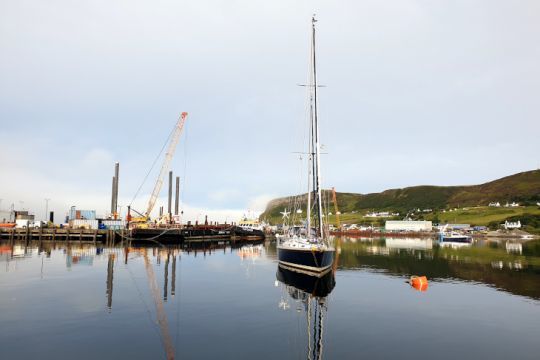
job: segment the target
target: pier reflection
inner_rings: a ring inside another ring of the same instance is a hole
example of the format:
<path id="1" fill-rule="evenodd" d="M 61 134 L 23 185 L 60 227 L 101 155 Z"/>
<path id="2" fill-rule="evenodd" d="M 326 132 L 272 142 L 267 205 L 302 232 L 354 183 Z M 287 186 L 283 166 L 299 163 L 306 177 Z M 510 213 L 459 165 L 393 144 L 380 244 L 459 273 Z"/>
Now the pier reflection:
<path id="1" fill-rule="evenodd" d="M 278 265 L 276 276 L 277 281 L 281 284 L 283 293 L 279 302 L 279 306 L 282 310 L 287 311 L 291 308 L 287 296 L 297 304 L 296 310 L 305 312 L 306 316 L 306 330 L 308 343 L 306 349 L 306 359 L 322 359 L 323 351 L 324 320 L 328 310 L 327 297 L 335 287 L 335 279 L 333 271 L 329 271 L 324 276 L 320 276 L 306 272 L 301 272 L 293 271 Z"/>
<path id="2" fill-rule="evenodd" d="M 113 284 L 114 266 L 114 261 L 115 257 L 114 254 L 109 254 L 108 258 L 107 275 L 106 285 L 107 307 L 109 311 L 109 313 L 112 309 Z"/>

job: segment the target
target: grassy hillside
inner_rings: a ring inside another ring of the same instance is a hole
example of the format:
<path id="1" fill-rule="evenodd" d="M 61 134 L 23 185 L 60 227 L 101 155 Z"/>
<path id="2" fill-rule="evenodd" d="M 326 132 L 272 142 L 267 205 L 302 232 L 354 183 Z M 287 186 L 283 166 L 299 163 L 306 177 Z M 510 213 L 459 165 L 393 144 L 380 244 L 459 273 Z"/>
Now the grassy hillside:
<path id="1" fill-rule="evenodd" d="M 429 219 L 444 221 L 472 223 L 485 226 L 494 221 L 503 221 L 507 218 L 523 215 L 527 213 L 534 216 L 538 215 L 536 202 L 540 202 L 540 169 L 517 174 L 480 185 L 466 186 L 419 186 L 387 190 L 380 193 L 363 194 L 345 193 L 337 193 L 337 202 L 342 215 L 342 223 L 380 223 L 381 219 L 365 218 L 363 215 L 370 211 L 384 211 L 399 212 L 402 217 L 413 209 L 433 209 L 433 213 L 420 216 Z M 281 212 L 285 208 L 292 209 L 292 197 L 271 200 L 261 218 L 274 223 L 281 223 Z M 503 205 L 507 202 L 514 201 L 531 207 L 515 208 L 486 208 L 488 202 L 499 202 Z M 305 207 L 306 195 L 296 198 Z M 323 196 L 327 199 L 331 199 L 330 191 L 325 191 Z M 460 208 L 457 212 L 442 212 L 453 208 Z M 329 204 L 329 211 L 333 212 L 333 204 Z M 476 210 L 462 210 L 465 208 L 475 208 Z M 334 216 L 330 216 L 331 222 Z"/>

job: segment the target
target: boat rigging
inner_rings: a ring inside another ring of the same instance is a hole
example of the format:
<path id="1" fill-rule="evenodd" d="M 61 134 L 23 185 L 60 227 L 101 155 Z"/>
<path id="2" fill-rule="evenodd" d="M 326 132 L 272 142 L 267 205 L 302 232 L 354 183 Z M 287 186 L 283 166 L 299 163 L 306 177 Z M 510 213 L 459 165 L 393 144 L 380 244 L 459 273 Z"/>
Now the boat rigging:
<path id="1" fill-rule="evenodd" d="M 321 152 L 319 126 L 317 95 L 316 48 L 316 31 L 315 24 L 317 20 L 312 16 L 311 33 L 310 70 L 307 88 L 309 101 L 309 151 L 307 205 L 306 228 L 306 236 L 301 233 L 297 234 L 289 234 L 279 241 L 277 247 L 280 266 L 302 271 L 314 272 L 314 275 L 319 276 L 330 270 L 334 257 L 335 250 L 329 243 L 323 223 L 323 210 L 320 178 L 321 174 L 320 156 Z M 312 199 L 315 212 L 314 221 L 314 232 L 312 231 L 311 206 Z"/>

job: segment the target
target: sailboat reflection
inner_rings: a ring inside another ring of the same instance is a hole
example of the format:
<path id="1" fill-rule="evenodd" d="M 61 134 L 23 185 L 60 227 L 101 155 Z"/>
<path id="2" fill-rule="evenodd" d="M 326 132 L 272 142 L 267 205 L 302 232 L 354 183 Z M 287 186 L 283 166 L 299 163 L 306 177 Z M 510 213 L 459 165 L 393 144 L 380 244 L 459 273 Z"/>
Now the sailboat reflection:
<path id="1" fill-rule="evenodd" d="M 323 341 L 324 317 L 327 311 L 327 305 L 326 298 L 334 288 L 335 284 L 334 272 L 330 271 L 322 276 L 315 276 L 306 272 L 295 272 L 279 265 L 276 275 L 277 280 L 282 284 L 283 290 L 287 292 L 290 297 L 296 301 L 300 301 L 303 305 L 303 309 L 306 313 L 307 321 L 307 330 L 308 338 L 307 359 L 322 359 L 323 347 Z M 288 310 L 290 306 L 283 296 L 278 306 L 284 310 Z"/>

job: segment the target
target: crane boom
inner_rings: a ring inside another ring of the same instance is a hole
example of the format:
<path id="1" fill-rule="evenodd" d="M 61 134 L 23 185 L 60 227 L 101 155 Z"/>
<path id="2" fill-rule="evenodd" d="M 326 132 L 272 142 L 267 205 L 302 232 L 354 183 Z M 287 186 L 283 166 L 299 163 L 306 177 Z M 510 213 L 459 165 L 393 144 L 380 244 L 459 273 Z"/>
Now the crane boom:
<path id="1" fill-rule="evenodd" d="M 187 118 L 188 113 L 183 111 L 176 125 L 169 144 L 164 160 L 163 164 L 155 185 L 151 196 L 149 200 L 147 210 L 145 214 L 149 218 L 150 214 L 154 207 L 162 187 L 165 175 L 169 170 L 170 163 L 174 154 L 175 150 L 180 138 L 186 118 Z"/>

